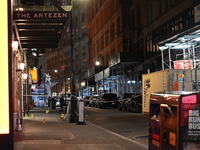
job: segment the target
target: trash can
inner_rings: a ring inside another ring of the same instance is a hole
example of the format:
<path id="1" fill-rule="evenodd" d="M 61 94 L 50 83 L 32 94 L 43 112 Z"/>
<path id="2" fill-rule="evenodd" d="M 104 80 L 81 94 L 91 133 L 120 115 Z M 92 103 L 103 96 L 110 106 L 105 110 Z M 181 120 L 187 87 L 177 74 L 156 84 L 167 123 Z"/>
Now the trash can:
<path id="1" fill-rule="evenodd" d="M 149 150 L 179 150 L 196 149 L 200 149 L 200 117 L 199 113 L 200 109 L 200 92 L 188 91 L 169 91 L 167 92 L 162 92 L 152 93 L 150 97 L 150 112 L 149 135 Z"/>
<path id="2" fill-rule="evenodd" d="M 53 97 L 51 100 L 51 109 L 56 109 L 56 101 Z"/>

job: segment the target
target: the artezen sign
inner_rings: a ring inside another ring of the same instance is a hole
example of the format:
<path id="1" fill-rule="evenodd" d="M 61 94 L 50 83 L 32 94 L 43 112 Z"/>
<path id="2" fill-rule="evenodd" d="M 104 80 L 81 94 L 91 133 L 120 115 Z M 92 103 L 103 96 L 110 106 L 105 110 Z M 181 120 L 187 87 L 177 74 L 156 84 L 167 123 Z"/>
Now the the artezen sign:
<path id="1" fill-rule="evenodd" d="M 67 19 L 68 17 L 68 12 L 14 12 L 14 19 Z"/>

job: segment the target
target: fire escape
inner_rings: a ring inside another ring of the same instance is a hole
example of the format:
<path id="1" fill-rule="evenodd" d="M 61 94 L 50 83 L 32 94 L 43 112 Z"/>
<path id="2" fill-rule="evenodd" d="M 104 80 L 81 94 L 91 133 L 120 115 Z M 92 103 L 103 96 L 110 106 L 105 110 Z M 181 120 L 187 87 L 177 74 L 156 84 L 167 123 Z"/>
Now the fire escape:
<path id="1" fill-rule="evenodd" d="M 127 60 L 121 62 L 118 66 L 115 71 L 117 76 L 118 84 L 119 89 L 117 91 L 119 92 L 118 95 L 122 94 L 126 92 L 129 92 L 138 91 L 134 88 L 137 87 L 133 84 L 135 76 L 134 78 L 133 66 L 141 60 L 139 60 L 137 59 L 142 57 L 140 56 L 138 56 L 138 52 L 139 48 L 135 48 L 133 44 L 138 42 L 139 28 L 135 26 L 134 17 L 136 16 L 131 16 L 132 4 L 132 0 L 121 0 L 120 3 L 121 1 L 122 20 L 122 25 L 121 32 L 122 36 L 123 52 L 127 53 L 128 54 L 125 54 L 130 56 L 131 53 L 131 60 L 128 60 L 128 57 L 126 57 Z"/>

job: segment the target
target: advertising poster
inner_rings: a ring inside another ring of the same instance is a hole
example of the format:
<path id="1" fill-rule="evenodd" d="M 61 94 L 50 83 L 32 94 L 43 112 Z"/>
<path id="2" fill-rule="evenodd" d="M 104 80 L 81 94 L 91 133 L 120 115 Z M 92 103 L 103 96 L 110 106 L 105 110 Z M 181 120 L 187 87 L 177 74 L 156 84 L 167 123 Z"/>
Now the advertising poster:
<path id="1" fill-rule="evenodd" d="M 181 138 L 182 148 L 184 150 L 193 150 L 200 149 L 200 95 L 190 95 L 182 98 L 182 102 L 181 107 L 182 107 L 181 111 L 181 115 L 180 120 L 181 118 L 180 127 L 180 136 L 182 139 Z"/>

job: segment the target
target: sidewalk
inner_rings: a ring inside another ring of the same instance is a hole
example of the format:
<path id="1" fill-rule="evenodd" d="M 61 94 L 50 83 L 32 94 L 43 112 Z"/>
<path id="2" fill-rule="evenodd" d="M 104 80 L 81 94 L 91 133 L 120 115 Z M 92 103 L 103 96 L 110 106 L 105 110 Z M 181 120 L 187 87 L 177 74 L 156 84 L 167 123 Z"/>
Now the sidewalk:
<path id="1" fill-rule="evenodd" d="M 23 119 L 22 132 L 18 132 L 16 131 L 14 136 L 15 140 L 15 150 L 123 150 L 148 150 L 147 146 L 138 142 L 134 140 L 129 139 L 106 130 L 91 123 L 86 121 L 86 125 L 78 125 L 75 123 L 70 123 L 67 119 L 63 120 L 61 113 L 58 109 L 38 108 L 34 108 L 34 109 L 30 111 L 29 116 Z"/>

